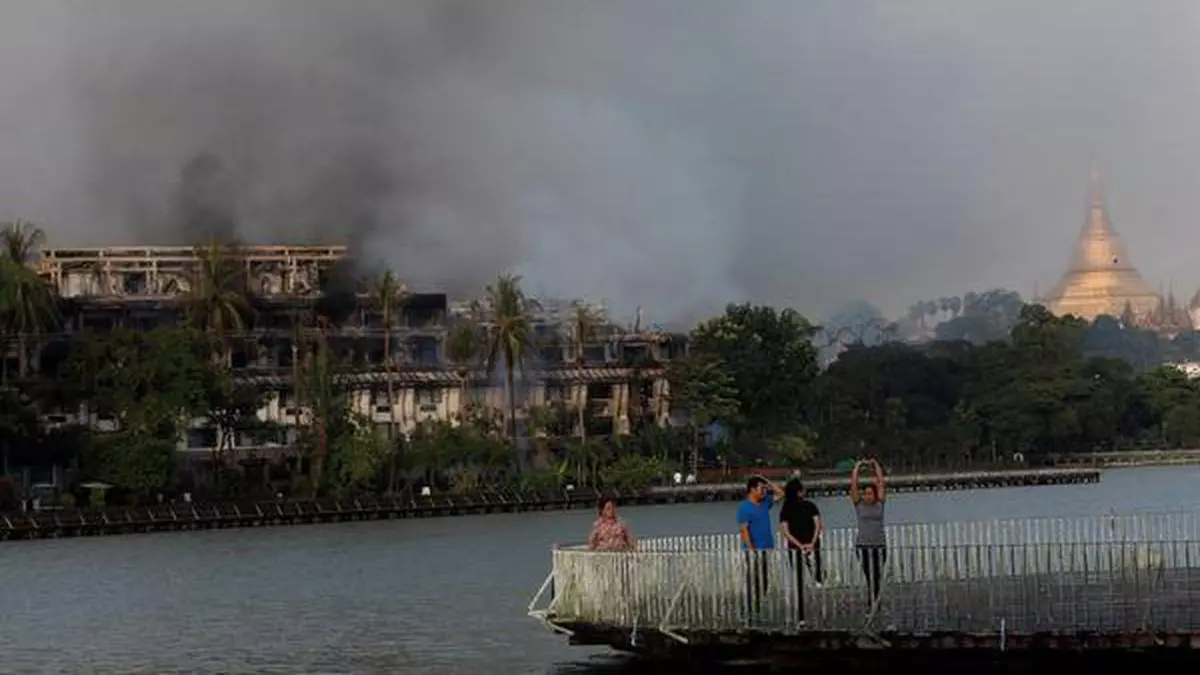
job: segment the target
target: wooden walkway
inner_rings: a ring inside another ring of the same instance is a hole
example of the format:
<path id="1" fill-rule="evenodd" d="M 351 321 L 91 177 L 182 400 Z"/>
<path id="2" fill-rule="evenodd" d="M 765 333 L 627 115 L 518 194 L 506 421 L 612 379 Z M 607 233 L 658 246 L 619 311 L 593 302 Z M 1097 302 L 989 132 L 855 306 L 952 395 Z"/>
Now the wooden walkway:
<path id="1" fill-rule="evenodd" d="M 580 644 L 606 644 L 622 650 L 675 653 L 707 649 L 731 650 L 753 646 L 758 650 L 822 651 L 851 649 L 990 650 L 1200 648 L 1200 513 L 1172 513 L 1108 517 L 890 526 L 886 572 L 878 602 L 873 604 L 848 530 L 831 530 L 824 543 L 825 582 L 817 585 L 809 568 L 800 587 L 794 574 L 795 559 L 785 550 L 746 555 L 731 535 L 650 539 L 634 553 L 597 553 L 576 546 L 554 550 L 551 576 L 530 607 L 531 615 Z M 758 569 L 765 569 L 766 590 L 754 601 Z"/>

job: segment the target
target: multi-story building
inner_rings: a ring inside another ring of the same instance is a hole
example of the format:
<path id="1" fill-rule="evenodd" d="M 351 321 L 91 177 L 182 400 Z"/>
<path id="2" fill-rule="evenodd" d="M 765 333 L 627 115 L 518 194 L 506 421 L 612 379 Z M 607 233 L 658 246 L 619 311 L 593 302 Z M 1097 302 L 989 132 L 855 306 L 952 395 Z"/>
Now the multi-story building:
<path id="1" fill-rule="evenodd" d="M 382 312 L 373 299 L 366 279 L 343 283 L 344 299 L 325 292 L 348 253 L 342 246 L 248 246 L 237 249 L 235 259 L 243 265 L 257 311 L 248 327 L 231 337 L 231 365 L 238 380 L 270 392 L 258 416 L 288 430 L 279 441 L 286 448 L 295 428 L 306 423 L 306 412 L 297 394 L 295 373 L 298 356 L 320 333 L 339 367 L 336 377 L 351 393 L 356 409 L 379 424 L 393 424 L 406 433 L 424 419 L 454 420 L 468 403 L 507 408 L 503 370 L 488 374 L 481 364 L 466 370 L 448 362 L 445 345 L 452 324 L 467 319 L 460 303 L 451 303 L 445 294 L 404 291 L 390 329 L 385 329 Z M 528 360 L 517 382 L 519 417 L 533 407 L 556 403 L 589 407 L 596 433 L 627 433 L 640 414 L 662 425 L 668 421 L 668 390 L 662 363 L 683 354 L 686 340 L 680 335 L 622 329 L 606 321 L 578 354 L 565 313 L 551 309 L 533 315 L 539 348 Z M 119 248 L 45 250 L 36 264 L 39 274 L 75 307 L 62 328 L 66 334 L 84 329 L 103 330 L 118 326 L 145 329 L 182 319 L 183 309 L 178 301 L 187 291 L 200 257 L 189 247 L 123 247 Z M 223 441 L 204 420 L 197 420 L 185 446 L 192 450 L 210 449 Z M 78 411 L 51 411 L 50 422 L 75 422 L 90 414 L 85 408 Z M 335 320 L 317 327 L 312 310 L 323 302 L 343 305 L 322 314 Z M 385 362 L 385 335 L 391 334 L 390 363 Z M 102 428 L 112 422 L 92 416 L 90 422 Z M 234 439 L 234 448 L 250 443 L 245 439 Z M 389 376 L 393 387 L 391 404 L 387 394 Z"/>

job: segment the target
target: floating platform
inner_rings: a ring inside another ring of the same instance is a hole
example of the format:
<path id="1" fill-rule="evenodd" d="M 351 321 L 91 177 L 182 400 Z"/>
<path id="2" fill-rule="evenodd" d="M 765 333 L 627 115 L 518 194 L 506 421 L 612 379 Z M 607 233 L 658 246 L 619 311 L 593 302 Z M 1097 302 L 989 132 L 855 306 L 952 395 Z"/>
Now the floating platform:
<path id="1" fill-rule="evenodd" d="M 293 525 L 404 518 L 417 518 L 595 508 L 600 492 L 584 488 L 551 492 L 486 491 L 470 495 L 440 495 L 405 498 L 369 497 L 342 499 L 246 501 L 217 503 L 179 503 L 97 509 L 52 509 L 33 512 L 0 512 L 0 540 L 9 540 L 242 527 Z M 930 491 L 1099 482 L 1099 469 L 1047 469 L 1043 470 L 897 476 L 888 479 L 892 491 Z M 620 505 L 647 505 L 689 503 L 742 499 L 745 487 L 694 485 L 650 488 L 646 490 L 614 490 L 604 492 Z M 810 493 L 832 495 L 845 488 L 838 481 L 820 480 L 808 482 Z"/>
<path id="2" fill-rule="evenodd" d="M 815 566 L 783 550 L 746 553 L 733 535 L 659 538 L 640 542 L 637 552 L 591 552 L 580 546 L 554 549 L 552 571 L 530 606 L 530 615 L 577 645 L 601 645 L 654 658 L 697 661 L 763 660 L 775 665 L 829 663 L 847 659 L 885 663 L 955 660 L 965 662 L 1042 660 L 1046 653 L 1147 653 L 1200 660 L 1200 513 L 1171 513 L 1068 519 L 998 520 L 972 523 L 904 524 L 888 526 L 888 548 L 879 598 L 873 603 L 850 528 L 831 529 L 822 543 L 822 580 L 815 583 Z"/>

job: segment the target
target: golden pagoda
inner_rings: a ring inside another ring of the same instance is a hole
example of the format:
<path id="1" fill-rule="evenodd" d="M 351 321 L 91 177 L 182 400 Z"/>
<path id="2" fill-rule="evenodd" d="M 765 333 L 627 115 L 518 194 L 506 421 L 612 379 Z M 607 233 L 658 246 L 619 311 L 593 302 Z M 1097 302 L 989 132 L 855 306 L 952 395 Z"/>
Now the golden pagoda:
<path id="1" fill-rule="evenodd" d="M 1046 296 L 1044 304 L 1053 313 L 1060 316 L 1070 314 L 1090 321 L 1101 315 L 1131 318 L 1139 322 L 1150 316 L 1162 306 L 1162 295 L 1151 290 L 1129 259 L 1122 242 L 1109 220 L 1104 202 L 1103 187 L 1098 170 L 1093 168 L 1090 174 L 1087 217 L 1079 236 L 1074 257 L 1070 267 L 1059 282 Z"/>

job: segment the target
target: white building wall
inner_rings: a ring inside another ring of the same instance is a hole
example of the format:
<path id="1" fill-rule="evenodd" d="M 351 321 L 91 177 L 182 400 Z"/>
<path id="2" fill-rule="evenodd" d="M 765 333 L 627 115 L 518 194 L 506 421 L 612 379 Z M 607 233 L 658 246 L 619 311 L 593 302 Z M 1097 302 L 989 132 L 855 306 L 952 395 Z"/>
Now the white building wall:
<path id="1" fill-rule="evenodd" d="M 402 433 L 411 433 L 419 422 L 427 420 L 443 420 L 457 422 L 464 403 L 462 386 L 455 385 L 432 388 L 405 385 L 394 388 L 394 404 L 389 410 L 385 393 L 373 398 L 373 387 L 365 386 L 349 393 L 352 408 L 378 425 L 392 422 L 391 411 L 395 411 L 395 422 Z M 257 411 L 257 417 L 264 422 L 272 422 L 286 429 L 294 429 L 297 425 L 296 410 L 289 407 L 291 391 L 273 391 L 265 399 L 264 405 Z M 84 404 L 77 410 L 61 410 L 43 415 L 43 421 L 52 427 L 86 420 L 96 431 L 114 431 L 117 425 L 113 419 L 102 419 Z M 614 384 L 611 402 L 600 412 L 614 416 L 614 429 L 622 434 L 630 427 L 626 408 L 630 397 L 627 384 Z M 484 387 L 468 388 L 466 393 L 471 400 L 502 411 L 508 408 L 507 394 L 503 385 L 491 385 Z M 551 404 L 545 383 L 537 383 L 525 389 L 526 399 L 517 401 L 519 415 L 531 407 Z M 587 404 L 587 383 L 565 383 L 560 385 L 566 403 L 575 406 Z M 668 423 L 670 414 L 665 402 L 668 387 L 665 379 L 658 379 L 654 384 L 655 404 L 660 424 Z M 185 434 L 179 441 L 180 450 L 210 452 L 211 447 L 190 448 Z M 299 425 L 311 424 L 311 414 L 305 406 L 299 408 Z M 1192 377 L 1200 376 L 1200 363 L 1179 365 Z M 192 421 L 192 429 L 206 428 L 207 418 L 199 417 Z M 221 443 L 220 432 L 216 433 L 216 442 Z"/>

